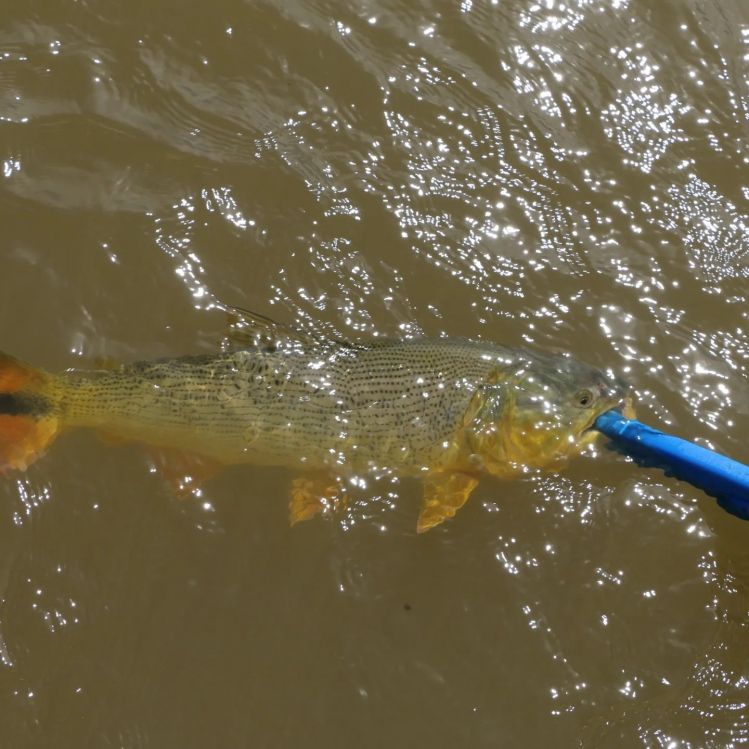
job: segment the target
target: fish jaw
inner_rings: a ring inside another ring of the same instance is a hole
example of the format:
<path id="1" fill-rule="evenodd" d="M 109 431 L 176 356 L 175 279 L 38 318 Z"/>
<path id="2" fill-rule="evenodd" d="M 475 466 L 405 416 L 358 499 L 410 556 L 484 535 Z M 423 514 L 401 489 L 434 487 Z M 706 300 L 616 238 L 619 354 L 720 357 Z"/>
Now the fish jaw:
<path id="1" fill-rule="evenodd" d="M 600 415 L 611 410 L 615 410 L 621 412 L 627 419 L 635 419 L 636 415 L 633 396 L 631 390 L 627 387 L 627 393 L 622 397 L 611 397 L 603 408 L 597 409 L 587 425 L 578 438 L 577 442 L 578 448 L 577 452 L 581 453 L 588 447 L 594 445 L 599 442 L 602 434 L 599 430 L 595 428 L 595 423 Z"/>

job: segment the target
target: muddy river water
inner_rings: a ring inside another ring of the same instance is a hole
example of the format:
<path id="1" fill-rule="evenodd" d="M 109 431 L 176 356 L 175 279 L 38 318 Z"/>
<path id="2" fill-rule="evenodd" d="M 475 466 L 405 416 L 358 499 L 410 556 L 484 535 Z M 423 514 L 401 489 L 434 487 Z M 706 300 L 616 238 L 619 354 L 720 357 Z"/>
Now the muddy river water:
<path id="1" fill-rule="evenodd" d="M 5 0 L 0 15 L 0 349 L 49 370 L 218 350 L 226 321 L 216 302 L 246 307 L 316 332 L 360 340 L 381 336 L 462 336 L 565 353 L 625 375 L 636 388 L 639 418 L 749 462 L 749 5 L 742 0 L 296 0 L 128 3 L 111 0 Z M 356 495 L 344 515 L 288 527 L 286 510 L 290 473 L 280 468 L 233 467 L 209 483 L 200 499 L 177 501 L 137 445 L 112 446 L 89 432 L 65 435 L 30 470 L 0 479 L 0 744 L 4 747 L 737 747 L 749 744 L 749 525 L 729 515 L 700 491 L 601 447 L 559 473 L 483 482 L 457 518 L 419 537 L 414 533 L 420 486 L 413 480 L 374 485 Z"/>

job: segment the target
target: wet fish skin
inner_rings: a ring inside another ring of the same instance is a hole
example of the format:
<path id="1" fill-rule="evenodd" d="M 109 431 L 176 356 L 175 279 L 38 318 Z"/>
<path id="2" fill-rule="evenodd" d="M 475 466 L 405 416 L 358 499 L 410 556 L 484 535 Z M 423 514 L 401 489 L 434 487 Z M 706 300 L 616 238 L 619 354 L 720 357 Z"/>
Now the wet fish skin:
<path id="1" fill-rule="evenodd" d="M 507 477 L 535 468 L 554 466 L 589 443 L 596 433 L 588 429 L 600 413 L 627 401 L 624 383 L 573 359 L 467 340 L 426 338 L 358 346 L 334 341 L 286 341 L 279 345 L 236 350 L 214 356 L 188 356 L 175 359 L 127 364 L 109 372 L 69 372 L 54 378 L 5 357 L 0 366 L 0 416 L 11 426 L 35 424 L 44 428 L 43 440 L 37 433 L 24 450 L 8 428 L 5 452 L 0 421 L 0 468 L 25 468 L 62 427 L 90 427 L 116 437 L 201 456 L 219 464 L 247 463 L 288 466 L 308 474 L 343 479 L 362 473 L 387 473 L 427 477 L 424 510 L 431 506 L 436 523 L 455 512 L 484 473 Z M 313 481 L 300 499 L 309 515 L 317 484 Z M 3 391 L 2 367 L 17 374 Z M 33 403 L 37 411 L 20 414 L 20 405 Z"/>

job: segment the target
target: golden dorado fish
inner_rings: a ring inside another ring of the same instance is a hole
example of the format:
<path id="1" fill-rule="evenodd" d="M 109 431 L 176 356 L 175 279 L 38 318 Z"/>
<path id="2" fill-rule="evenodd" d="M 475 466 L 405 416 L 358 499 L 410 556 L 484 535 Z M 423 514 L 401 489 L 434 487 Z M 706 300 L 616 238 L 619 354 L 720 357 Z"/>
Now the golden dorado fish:
<path id="1" fill-rule="evenodd" d="M 420 533 L 452 516 L 466 502 L 482 475 L 510 478 L 536 468 L 556 468 L 596 438 L 593 421 L 606 410 L 623 406 L 633 415 L 626 386 L 621 380 L 570 358 L 461 339 L 376 340 L 366 345 L 311 337 L 254 315 L 251 324 L 263 334 L 244 347 L 219 354 L 130 363 L 108 371 L 71 371 L 53 376 L 0 354 L 0 472 L 28 467 L 64 428 L 88 427 L 120 439 L 141 442 L 159 448 L 167 474 L 178 488 L 191 490 L 221 466 L 242 463 L 287 466 L 299 472 L 291 488 L 290 515 L 292 523 L 345 505 L 347 483 L 365 475 L 421 476 L 425 488 L 417 529 Z"/>

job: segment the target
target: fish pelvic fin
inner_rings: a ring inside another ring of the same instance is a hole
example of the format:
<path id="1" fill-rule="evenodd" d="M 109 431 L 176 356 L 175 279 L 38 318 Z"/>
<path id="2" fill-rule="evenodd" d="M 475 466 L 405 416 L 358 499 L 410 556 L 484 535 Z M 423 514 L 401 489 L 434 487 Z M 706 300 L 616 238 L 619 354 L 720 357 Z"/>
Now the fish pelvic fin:
<path id="1" fill-rule="evenodd" d="M 289 506 L 289 519 L 291 527 L 320 513 L 327 514 L 334 514 L 343 510 L 347 503 L 345 488 L 338 478 L 324 472 L 315 472 L 295 478 L 292 484 Z"/>
<path id="2" fill-rule="evenodd" d="M 417 523 L 417 533 L 421 534 L 433 527 L 454 516 L 465 503 L 478 483 L 478 479 L 474 476 L 459 472 L 446 472 L 429 475 L 425 482 L 422 506 Z"/>
<path id="3" fill-rule="evenodd" d="M 60 396 L 54 377 L 27 365 L 7 355 L 0 353 L 0 475 L 10 470 L 24 470 L 42 454 L 58 433 L 60 428 Z"/>

